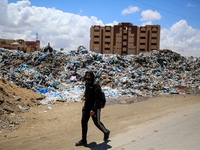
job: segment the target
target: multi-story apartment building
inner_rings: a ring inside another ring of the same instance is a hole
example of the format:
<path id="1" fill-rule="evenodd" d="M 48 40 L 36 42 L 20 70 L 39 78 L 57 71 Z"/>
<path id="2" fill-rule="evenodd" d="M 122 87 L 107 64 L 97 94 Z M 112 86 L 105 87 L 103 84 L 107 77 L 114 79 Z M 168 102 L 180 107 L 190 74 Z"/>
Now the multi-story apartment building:
<path id="1" fill-rule="evenodd" d="M 118 25 L 110 26 L 92 26 L 90 29 L 90 51 L 91 51 L 104 54 L 110 54 L 110 53 L 114 54 L 116 53 L 121 55 L 125 55 L 134 54 L 136 55 L 142 52 L 147 52 L 153 50 L 159 50 L 160 44 L 160 25 L 148 25 L 139 27 L 137 26 L 133 26 L 132 23 L 119 23 Z"/>

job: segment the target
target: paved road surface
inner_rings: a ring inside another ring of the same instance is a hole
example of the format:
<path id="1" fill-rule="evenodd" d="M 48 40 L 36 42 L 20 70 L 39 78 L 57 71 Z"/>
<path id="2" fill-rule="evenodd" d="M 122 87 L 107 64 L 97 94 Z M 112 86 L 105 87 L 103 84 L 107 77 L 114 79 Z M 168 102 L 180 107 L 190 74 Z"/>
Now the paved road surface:
<path id="1" fill-rule="evenodd" d="M 122 135 L 118 135 L 115 137 L 111 137 L 110 141 L 102 143 L 95 147 L 91 148 L 93 150 L 101 149 L 124 150 L 200 150 L 200 108 L 198 109 L 187 111 L 183 111 L 164 118 L 160 119 L 156 121 L 151 121 L 144 124 L 136 126 L 132 126 L 130 130 Z"/>

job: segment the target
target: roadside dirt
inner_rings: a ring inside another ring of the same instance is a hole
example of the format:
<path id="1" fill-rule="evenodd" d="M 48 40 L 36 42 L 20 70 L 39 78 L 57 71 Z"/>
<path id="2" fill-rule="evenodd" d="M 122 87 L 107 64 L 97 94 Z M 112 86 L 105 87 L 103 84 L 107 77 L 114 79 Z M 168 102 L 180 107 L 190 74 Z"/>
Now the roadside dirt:
<path id="1" fill-rule="evenodd" d="M 52 105 L 44 105 L 37 107 L 31 107 L 28 112 L 24 112 L 21 117 L 26 118 L 26 121 L 19 125 L 16 125 L 16 130 L 7 132 L 1 131 L 0 136 L 0 149 L 13 150 L 13 149 L 18 150 L 24 149 L 29 150 L 62 150 L 85 149 L 92 149 L 92 147 L 75 147 L 75 142 L 81 139 L 81 112 L 83 103 L 60 103 Z M 200 103 L 199 95 L 170 95 L 160 97 L 152 98 L 148 100 L 135 103 L 127 104 L 122 104 L 108 105 L 102 110 L 101 115 L 101 120 L 107 128 L 111 131 L 110 140 L 114 137 L 123 133 L 128 132 L 129 127 L 135 125 L 141 125 L 151 120 L 155 120 L 158 118 L 172 114 L 184 109 L 187 109 L 188 106 L 192 106 Z M 97 145 L 103 143 L 103 134 L 96 128 L 91 119 L 90 119 L 88 127 L 88 145 L 95 142 Z"/>

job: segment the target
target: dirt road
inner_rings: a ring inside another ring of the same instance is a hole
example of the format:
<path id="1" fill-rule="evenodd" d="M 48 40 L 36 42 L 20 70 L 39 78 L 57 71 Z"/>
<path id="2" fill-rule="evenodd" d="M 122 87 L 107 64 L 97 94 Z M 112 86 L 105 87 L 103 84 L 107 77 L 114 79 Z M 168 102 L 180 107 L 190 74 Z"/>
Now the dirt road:
<path id="1" fill-rule="evenodd" d="M 63 103 L 52 105 L 44 105 L 40 107 L 33 107 L 28 113 L 24 113 L 22 117 L 29 118 L 23 124 L 19 125 L 17 129 L 8 133 L 4 132 L 0 134 L 0 149 L 13 150 L 13 149 L 18 150 L 24 149 L 29 150 L 54 150 L 93 149 L 130 149 L 129 144 L 134 142 L 134 145 L 139 147 L 145 143 L 147 147 L 144 147 L 144 150 L 157 150 L 156 145 L 152 145 L 148 138 L 157 134 L 160 135 L 153 138 L 162 140 L 167 133 L 165 132 L 165 128 L 174 133 L 179 132 L 179 122 L 174 124 L 173 125 L 173 120 L 175 121 L 177 117 L 182 116 L 186 119 L 181 121 L 184 124 L 192 121 L 189 119 L 191 114 L 194 114 L 195 119 L 195 114 L 200 108 L 200 99 L 199 95 L 173 95 L 171 96 L 163 96 L 136 103 L 115 105 L 107 105 L 102 111 L 102 121 L 107 128 L 111 131 L 110 140 L 106 142 L 103 142 L 103 134 L 96 128 L 91 120 L 89 121 L 88 140 L 88 147 L 75 147 L 75 142 L 81 139 L 81 126 L 80 122 L 81 118 L 81 109 L 84 103 L 71 103 L 69 104 Z M 193 134 L 193 131 L 188 131 L 187 134 Z M 170 146 L 170 136 L 167 141 Z M 199 133 L 198 127 L 194 129 Z M 188 128 L 187 124 L 184 128 Z M 181 145 L 181 141 L 177 144 Z M 185 137 L 179 137 L 182 139 Z"/>

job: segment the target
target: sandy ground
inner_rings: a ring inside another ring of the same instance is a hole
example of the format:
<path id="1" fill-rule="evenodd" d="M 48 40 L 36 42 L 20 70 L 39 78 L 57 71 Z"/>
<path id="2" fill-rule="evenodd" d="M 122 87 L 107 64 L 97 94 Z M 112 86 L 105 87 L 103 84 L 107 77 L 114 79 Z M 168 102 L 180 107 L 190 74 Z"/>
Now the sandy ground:
<path id="1" fill-rule="evenodd" d="M 27 121 L 17 126 L 17 129 L 13 131 L 5 132 L 0 133 L 0 149 L 5 150 L 20 150 L 24 149 L 29 150 L 57 150 L 90 149 L 94 149 L 100 145 L 104 143 L 108 143 L 107 149 L 111 149 L 116 146 L 109 145 L 109 141 L 103 143 L 103 134 L 96 128 L 91 118 L 89 122 L 88 139 L 89 147 L 75 147 L 76 142 L 81 139 L 81 112 L 83 103 L 58 103 L 60 104 L 48 105 L 44 105 L 40 107 L 32 107 L 29 112 L 23 113 L 23 117 L 27 118 Z M 149 122 L 155 122 L 159 119 L 165 120 L 165 118 L 175 115 L 180 112 L 184 110 L 187 115 L 187 110 L 190 111 L 193 109 L 200 109 L 200 99 L 200 95 L 170 95 L 154 98 L 140 102 L 129 104 L 123 104 L 107 105 L 102 111 L 101 116 L 101 120 L 104 124 L 111 132 L 110 139 L 110 143 L 116 143 L 116 137 L 119 138 L 121 134 L 132 132 L 137 130 L 136 126 L 142 128 L 145 124 L 147 127 Z M 115 142 L 112 142 L 112 139 L 115 140 Z"/>

